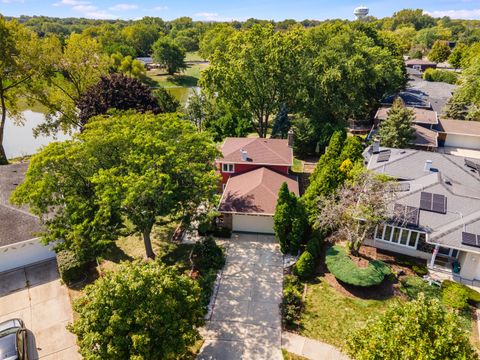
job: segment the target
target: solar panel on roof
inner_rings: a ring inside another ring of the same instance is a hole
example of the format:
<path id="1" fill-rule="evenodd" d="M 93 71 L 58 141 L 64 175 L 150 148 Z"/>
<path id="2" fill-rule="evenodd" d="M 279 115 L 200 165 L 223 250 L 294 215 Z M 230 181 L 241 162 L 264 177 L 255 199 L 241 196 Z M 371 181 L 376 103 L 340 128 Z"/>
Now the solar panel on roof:
<path id="1" fill-rule="evenodd" d="M 422 192 L 420 199 L 420 209 L 422 210 L 445 214 L 447 211 L 447 199 L 444 195 L 438 194 L 434 194 L 426 192 Z"/>
<path id="2" fill-rule="evenodd" d="M 401 182 L 403 183 L 398 183 L 396 187 L 396 191 L 409 191 L 410 189 L 410 183 L 408 182 Z"/>
<path id="3" fill-rule="evenodd" d="M 466 232 L 462 232 L 462 244 L 475 247 L 480 247 L 480 236 L 475 234 Z"/>
<path id="4" fill-rule="evenodd" d="M 419 216 L 418 208 L 395 203 L 394 208 L 394 215 L 393 217 L 396 222 L 407 225 L 414 226 L 418 226 Z"/>

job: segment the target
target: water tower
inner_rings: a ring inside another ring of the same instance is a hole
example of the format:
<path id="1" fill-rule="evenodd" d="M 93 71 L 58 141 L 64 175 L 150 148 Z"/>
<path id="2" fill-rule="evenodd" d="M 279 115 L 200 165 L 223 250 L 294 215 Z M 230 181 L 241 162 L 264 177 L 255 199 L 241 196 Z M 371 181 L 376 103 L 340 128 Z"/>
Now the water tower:
<path id="1" fill-rule="evenodd" d="M 370 9 L 364 6 L 360 6 L 354 9 L 354 14 L 357 18 L 357 20 L 364 20 L 368 14 Z"/>

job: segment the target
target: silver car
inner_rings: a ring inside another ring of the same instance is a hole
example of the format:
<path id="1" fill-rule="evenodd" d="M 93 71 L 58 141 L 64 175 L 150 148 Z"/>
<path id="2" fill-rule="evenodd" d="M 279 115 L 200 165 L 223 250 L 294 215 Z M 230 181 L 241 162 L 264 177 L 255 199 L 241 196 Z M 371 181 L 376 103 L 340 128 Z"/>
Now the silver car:
<path id="1" fill-rule="evenodd" d="M 12 319 L 7 321 L 0 323 L 0 360 L 28 360 L 27 347 L 27 332 L 21 319 Z"/>

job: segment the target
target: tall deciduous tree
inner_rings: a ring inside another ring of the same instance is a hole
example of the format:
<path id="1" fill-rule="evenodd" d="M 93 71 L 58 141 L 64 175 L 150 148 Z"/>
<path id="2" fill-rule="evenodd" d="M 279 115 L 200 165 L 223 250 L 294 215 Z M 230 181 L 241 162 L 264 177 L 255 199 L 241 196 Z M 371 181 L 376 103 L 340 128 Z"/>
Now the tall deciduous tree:
<path id="1" fill-rule="evenodd" d="M 437 40 L 433 45 L 431 50 L 428 55 L 428 59 L 431 61 L 439 63 L 442 62 L 446 61 L 449 57 L 451 53 L 451 51 L 447 41 L 443 41 Z"/>
<path id="2" fill-rule="evenodd" d="M 427 299 L 422 292 L 418 299 L 405 303 L 399 303 L 390 309 L 377 320 L 370 321 L 364 328 L 353 333 L 348 342 L 349 354 L 357 360 L 378 359 L 400 359 L 411 360 L 422 359 L 426 360 L 447 359 L 457 360 L 470 359 L 474 360 L 479 358 L 478 354 L 470 342 L 468 334 L 463 330 L 455 313 L 447 311 L 441 304 L 438 299 Z"/>
<path id="3" fill-rule="evenodd" d="M 281 104 L 294 99 L 299 82 L 299 74 L 298 70 L 299 60 L 298 55 L 302 38 L 304 33 L 297 28 L 288 32 L 275 32 L 273 25 L 255 25 L 249 30 L 235 33 L 229 38 L 225 52 L 215 51 L 210 57 L 211 65 L 202 72 L 201 82 L 206 91 L 213 95 L 218 93 L 218 97 L 227 102 L 233 107 L 246 110 L 251 114 L 252 124 L 260 137 L 266 137 L 272 114 L 279 109 Z"/>
<path id="4" fill-rule="evenodd" d="M 401 148 L 405 148 L 409 146 L 415 138 L 415 130 L 413 127 L 413 123 L 414 115 L 413 110 L 407 108 L 401 99 L 397 97 L 387 115 L 387 119 L 382 122 L 380 126 L 379 135 L 381 139 L 382 145 L 389 147 Z"/>
<path id="5" fill-rule="evenodd" d="M 347 183 L 338 191 L 333 194 L 319 197 L 317 205 L 320 210 L 315 223 L 315 227 L 319 229 L 325 229 L 338 232 L 340 238 L 347 241 L 350 252 L 355 255 L 358 255 L 359 249 L 366 239 L 371 237 L 376 227 L 382 223 L 387 219 L 389 207 L 394 203 L 395 195 L 395 187 L 391 182 L 367 171 L 364 171 L 357 175 L 353 182 Z"/>
<path id="6" fill-rule="evenodd" d="M 162 37 L 153 44 L 152 49 L 153 53 L 152 57 L 157 63 L 166 68 L 168 74 L 172 75 L 179 71 L 186 69 L 188 67 L 185 63 L 185 50 L 182 48 L 171 39 L 166 37 Z"/>
<path id="7" fill-rule="evenodd" d="M 14 20 L 8 21 L 0 15 L 0 109 L 1 113 L 0 124 L 0 165 L 8 163 L 3 145 L 5 124 L 6 124 L 7 116 L 18 121 L 23 121 L 18 108 L 18 102 L 26 91 L 27 85 L 31 85 L 39 71 L 41 66 L 39 61 L 42 57 L 41 50 L 41 40 L 36 37 L 35 34 L 24 28 Z"/>
<path id="8" fill-rule="evenodd" d="M 177 269 L 163 267 L 157 262 L 144 263 L 139 262 L 124 262 L 116 272 L 110 272 L 85 289 L 85 295 L 74 303 L 74 308 L 80 317 L 69 328 L 78 338 L 80 353 L 87 359 L 174 359 L 184 355 L 197 338 L 198 333 L 196 328 L 200 323 L 202 312 L 200 297 L 200 289 L 197 283 L 184 275 L 179 275 Z"/>
<path id="9" fill-rule="evenodd" d="M 150 235 L 153 227 L 161 216 L 181 217 L 186 216 L 196 217 L 198 205 L 211 203 L 215 197 L 218 180 L 214 161 L 220 154 L 207 134 L 197 132 L 190 123 L 183 120 L 177 114 L 152 115 L 131 112 L 112 114 L 102 117 L 91 118 L 81 134 L 75 135 L 74 140 L 61 144 L 52 144 L 35 156 L 31 163 L 35 170 L 29 170 L 23 184 L 18 187 L 13 196 L 17 203 L 29 204 L 35 213 L 47 217 L 56 208 L 62 215 L 69 209 L 75 216 L 64 216 L 56 222 L 58 214 L 54 212 L 52 221 L 46 223 L 50 233 L 60 232 L 69 237 L 74 229 L 71 225 L 78 222 L 87 226 L 91 218 L 103 220 L 107 225 L 100 223 L 93 229 L 103 233 L 111 223 L 121 227 L 116 213 L 127 219 L 143 237 L 147 256 L 154 259 Z M 80 209 L 93 206 L 93 213 L 83 217 Z M 59 152 L 51 149 L 60 146 L 64 147 Z M 78 191 L 74 189 L 75 181 L 79 183 Z M 53 236 L 46 239 L 52 241 Z"/>
<path id="10" fill-rule="evenodd" d="M 149 111 L 155 113 L 160 113 L 160 108 L 149 87 L 138 80 L 121 74 L 114 74 L 102 77 L 98 83 L 90 87 L 80 98 L 77 103 L 81 125 L 84 126 L 90 118 L 99 115 L 104 114 L 110 109 L 127 110 L 131 109 L 143 113 Z"/>
<path id="11" fill-rule="evenodd" d="M 34 99 L 44 105 L 48 111 L 46 115 L 46 121 L 38 127 L 38 131 L 48 133 L 60 130 L 68 131 L 81 125 L 78 116 L 77 102 L 88 89 L 99 81 L 102 76 L 108 74 L 110 59 L 103 51 L 99 43 L 94 39 L 78 34 L 71 34 L 63 49 L 58 39 L 54 38 L 49 38 L 47 43 L 49 47 L 46 56 L 51 68 L 45 73 L 45 80 L 32 92 Z"/>

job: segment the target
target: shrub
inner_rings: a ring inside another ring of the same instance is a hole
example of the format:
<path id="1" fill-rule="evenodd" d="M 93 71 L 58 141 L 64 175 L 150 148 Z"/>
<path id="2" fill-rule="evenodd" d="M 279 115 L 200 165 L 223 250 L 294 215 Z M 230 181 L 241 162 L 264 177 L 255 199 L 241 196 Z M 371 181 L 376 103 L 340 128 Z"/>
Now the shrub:
<path id="1" fill-rule="evenodd" d="M 454 72 L 429 68 L 423 73 L 423 77 L 426 81 L 437 82 L 443 82 L 451 84 L 456 84 L 458 79 L 458 74 Z"/>
<path id="2" fill-rule="evenodd" d="M 447 306 L 452 308 L 460 310 L 465 309 L 468 305 L 468 292 L 464 287 L 460 286 L 448 286 L 442 288 L 442 303 Z"/>
<path id="3" fill-rule="evenodd" d="M 217 277 L 217 271 L 213 269 L 209 269 L 199 276 L 198 282 L 202 290 L 201 295 L 201 301 L 203 310 L 206 314 L 211 297 L 213 293 L 213 288 L 215 281 Z"/>
<path id="4" fill-rule="evenodd" d="M 86 262 L 80 260 L 75 254 L 75 253 L 69 250 L 62 250 L 57 253 L 57 261 L 58 269 L 61 279 L 67 284 L 80 280 L 85 274 L 86 270 Z"/>
<path id="5" fill-rule="evenodd" d="M 223 250 L 220 246 L 218 246 L 213 238 L 209 237 L 200 242 L 196 242 L 193 249 L 192 258 L 195 268 L 201 272 L 206 272 L 211 269 L 218 270 L 224 266 L 225 262 L 225 258 Z"/>
<path id="6" fill-rule="evenodd" d="M 447 289 L 451 287 L 454 288 L 460 288 L 464 289 L 464 290 L 467 295 L 467 300 L 469 304 L 475 305 L 480 302 L 480 293 L 473 289 L 463 284 L 448 280 L 443 280 L 441 288 L 443 293 Z M 454 290 L 457 291 L 459 290 Z"/>
<path id="7" fill-rule="evenodd" d="M 223 238 L 230 238 L 232 233 L 230 229 L 225 227 L 221 227 L 215 226 L 212 232 L 212 235 L 216 237 Z"/>
<path id="8" fill-rule="evenodd" d="M 416 264 L 412 266 L 412 270 L 419 276 L 422 277 L 428 274 L 428 268 L 424 265 Z"/>
<path id="9" fill-rule="evenodd" d="M 439 299 L 441 296 L 441 292 L 439 287 L 435 285 L 431 285 L 427 282 L 417 276 L 408 276 L 401 281 L 402 287 L 401 285 L 400 291 L 407 295 L 411 299 L 416 299 L 420 293 L 424 293 L 427 298 L 435 298 Z"/>
<path id="10" fill-rule="evenodd" d="M 375 260 L 369 261 L 367 268 L 359 268 L 348 255 L 342 247 L 338 246 L 332 246 L 327 252 L 325 261 L 328 269 L 337 279 L 347 284 L 358 286 L 366 287 L 380 284 L 384 279 L 388 275 L 391 273 L 390 267 L 382 261 Z"/>
<path id="11" fill-rule="evenodd" d="M 283 297 L 281 305 L 281 311 L 283 324 L 288 328 L 293 328 L 300 317 L 302 306 L 302 292 L 303 288 L 301 283 L 296 276 L 290 275 L 284 276 L 283 289 Z"/>
<path id="12" fill-rule="evenodd" d="M 306 250 L 307 251 L 316 259 L 320 256 L 324 238 L 323 234 L 320 232 L 314 232 L 310 238 L 307 243 Z"/>
<path id="13" fill-rule="evenodd" d="M 315 269 L 315 261 L 314 257 L 310 252 L 306 251 L 304 251 L 298 260 L 293 270 L 293 273 L 302 279 L 306 279 L 312 277 L 314 273 Z"/>

